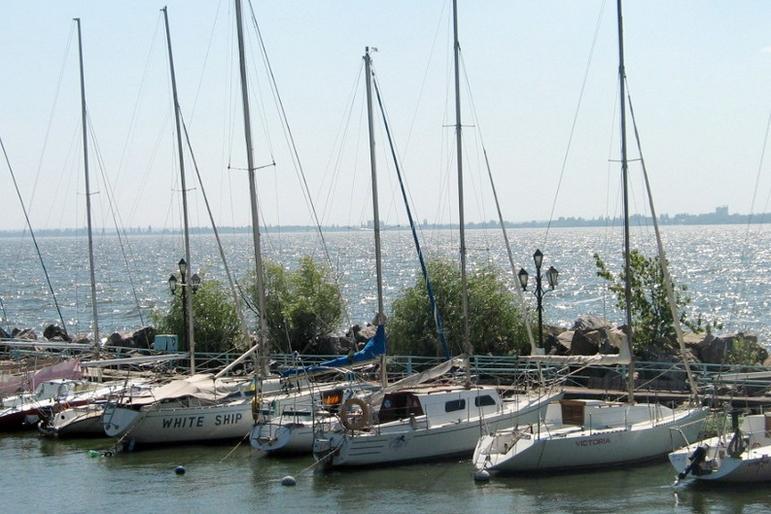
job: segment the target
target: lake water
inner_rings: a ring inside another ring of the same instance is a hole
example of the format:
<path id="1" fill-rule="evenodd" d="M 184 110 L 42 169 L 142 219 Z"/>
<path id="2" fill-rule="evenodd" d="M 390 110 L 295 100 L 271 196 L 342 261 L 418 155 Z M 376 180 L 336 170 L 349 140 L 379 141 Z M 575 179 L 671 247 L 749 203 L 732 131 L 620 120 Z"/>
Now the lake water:
<path id="1" fill-rule="evenodd" d="M 771 490 L 766 486 L 705 488 L 700 486 L 672 487 L 674 473 L 666 463 L 602 471 L 551 476 L 495 478 L 487 484 L 474 483 L 469 460 L 320 474 L 307 469 L 312 463 L 312 457 L 287 459 L 261 458 L 245 443 L 228 456 L 233 446 L 190 446 L 119 454 L 112 457 L 89 458 L 87 450 L 108 448 L 109 440 L 71 441 L 48 440 L 33 434 L 0 436 L 0 458 L 4 468 L 0 488 L 0 511 L 5 512 L 268 512 L 433 512 L 440 513 L 473 512 L 658 513 L 662 512 L 735 513 L 762 513 L 771 510 Z M 298 479 L 294 488 L 280 486 L 279 479 L 289 473 Z M 173 472 L 176 465 L 185 465 L 187 473 L 179 477 Z"/>
<path id="2" fill-rule="evenodd" d="M 314 475 L 311 457 L 281 460 L 260 458 L 245 444 L 228 455 L 234 445 L 186 446 L 91 458 L 88 449 L 108 449 L 110 440 L 60 441 L 29 434 L 0 434 L 0 512 L 233 512 L 254 511 L 343 512 L 635 512 L 755 513 L 771 511 L 771 489 L 765 486 L 707 488 L 694 486 L 672 488 L 674 472 L 664 463 L 589 473 L 496 479 L 482 486 L 473 482 L 469 460 Z M 768 342 L 771 323 L 771 230 L 767 227 L 712 226 L 708 227 L 666 227 L 665 235 L 673 273 L 678 281 L 689 285 L 695 310 L 722 320 L 728 330 L 749 330 Z M 570 323 L 578 314 L 591 313 L 622 320 L 595 274 L 592 253 L 599 252 L 615 270 L 620 266 L 619 234 L 601 229 L 554 229 L 546 242 L 543 230 L 511 230 L 516 259 L 532 271 L 531 255 L 537 245 L 546 253 L 545 263 L 561 270 L 559 287 L 547 298 L 547 322 Z M 4 238 L 0 240 L 0 290 L 11 325 L 38 327 L 57 319 L 29 238 Z M 42 238 L 41 245 L 70 330 L 87 330 L 90 319 L 86 244 L 84 238 Z M 370 318 L 375 309 L 374 266 L 369 231 L 327 234 L 330 256 L 339 273 L 353 322 Z M 169 299 L 166 281 L 182 254 L 181 239 L 169 236 L 144 236 L 131 239 L 131 267 L 143 312 L 164 307 Z M 99 309 L 103 332 L 138 326 L 140 322 L 116 238 L 99 236 L 96 245 Z M 387 304 L 416 279 L 417 265 L 408 231 L 389 231 L 383 234 Z M 272 259 L 293 265 L 302 254 L 321 255 L 318 240 L 313 234 L 269 234 L 266 251 Z M 493 264 L 507 274 L 506 256 L 497 231 L 473 230 L 468 233 L 470 259 L 473 265 Z M 212 235 L 193 237 L 193 269 L 204 269 L 209 277 L 223 278 Z M 248 274 L 251 243 L 248 234 L 225 237 L 226 252 L 238 277 Z M 423 236 L 428 256 L 457 257 L 457 236 L 451 231 L 424 231 Z M 636 245 L 653 252 L 652 230 L 643 228 L 635 234 Z M 287 473 L 298 477 L 297 487 L 285 488 L 278 481 Z M 173 471 L 176 465 L 186 465 L 187 474 L 177 477 Z"/>
<path id="3" fill-rule="evenodd" d="M 662 229 L 672 274 L 677 282 L 688 286 L 693 303 L 691 314 L 722 322 L 726 331 L 742 330 L 759 335 L 761 341 L 771 341 L 771 225 L 728 226 L 673 226 Z M 545 322 L 569 325 L 579 314 L 596 314 L 621 323 L 623 315 L 614 308 L 615 301 L 606 295 L 604 282 L 596 276 L 593 255 L 597 251 L 615 272 L 621 268 L 621 238 L 619 229 L 589 228 L 553 228 L 545 241 L 544 229 L 509 230 L 516 263 L 534 274 L 532 255 L 537 246 L 545 253 L 544 266 L 554 265 L 560 272 L 560 285 L 545 298 Z M 136 328 L 141 324 L 136 303 L 131 293 L 129 277 L 133 279 L 145 323 L 151 310 L 165 307 L 170 298 L 166 281 L 184 255 L 181 236 L 145 235 L 129 238 L 127 245 L 129 275 L 116 236 L 97 236 L 95 241 L 97 292 L 101 333 Z M 8 319 L 5 325 L 39 328 L 58 319 L 30 238 L 21 238 L 0 238 L 0 293 Z M 326 238 L 329 254 L 348 305 L 348 319 L 354 323 L 371 320 L 376 310 L 375 264 L 371 231 L 328 232 Z M 86 237 L 40 238 L 40 246 L 70 332 L 88 332 L 91 313 Z M 415 282 L 419 270 L 411 235 L 407 230 L 388 230 L 383 235 L 384 290 L 387 311 L 401 290 Z M 324 259 L 318 236 L 313 233 L 272 233 L 264 236 L 266 257 L 291 267 L 305 254 Z M 494 265 L 511 280 L 511 273 L 499 230 L 470 230 L 466 232 L 470 266 Z M 225 276 L 213 235 L 197 235 L 192 238 L 192 269 L 223 281 Z M 251 235 L 241 234 L 222 237 L 227 259 L 239 282 L 253 269 Z M 427 258 L 458 259 L 457 231 L 423 229 L 421 236 Z M 656 254 L 652 227 L 640 227 L 632 231 L 632 245 L 651 255 Z"/>

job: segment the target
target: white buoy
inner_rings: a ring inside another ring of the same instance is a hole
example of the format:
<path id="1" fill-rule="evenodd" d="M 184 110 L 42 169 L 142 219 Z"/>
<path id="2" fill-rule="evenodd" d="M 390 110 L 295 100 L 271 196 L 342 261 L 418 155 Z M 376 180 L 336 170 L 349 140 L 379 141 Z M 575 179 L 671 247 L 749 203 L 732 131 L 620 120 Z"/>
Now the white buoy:
<path id="1" fill-rule="evenodd" d="M 490 474 L 487 470 L 483 469 L 475 472 L 473 476 L 474 480 L 478 482 L 486 482 L 490 480 Z"/>
<path id="2" fill-rule="evenodd" d="M 295 486 L 296 484 L 296 480 L 293 476 L 289 475 L 285 476 L 281 479 L 281 485 L 284 486 Z"/>

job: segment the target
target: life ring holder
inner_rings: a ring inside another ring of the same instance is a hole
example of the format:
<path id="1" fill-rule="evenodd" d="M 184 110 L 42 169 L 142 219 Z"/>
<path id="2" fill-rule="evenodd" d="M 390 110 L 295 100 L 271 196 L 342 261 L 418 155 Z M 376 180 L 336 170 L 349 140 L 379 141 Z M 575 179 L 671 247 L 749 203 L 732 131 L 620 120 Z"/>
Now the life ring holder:
<path id="1" fill-rule="evenodd" d="M 369 423 L 371 410 L 370 410 L 369 404 L 362 399 L 353 397 L 345 401 L 341 407 L 339 414 L 341 422 L 346 429 L 351 430 L 361 430 L 367 427 Z M 354 415 L 352 408 L 357 405 L 362 413 Z"/>

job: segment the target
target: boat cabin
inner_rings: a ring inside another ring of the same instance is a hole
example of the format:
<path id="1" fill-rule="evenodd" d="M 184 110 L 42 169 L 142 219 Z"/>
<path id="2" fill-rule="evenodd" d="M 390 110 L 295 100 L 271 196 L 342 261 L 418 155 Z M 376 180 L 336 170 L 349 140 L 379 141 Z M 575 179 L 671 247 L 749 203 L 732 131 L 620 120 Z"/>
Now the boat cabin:
<path id="1" fill-rule="evenodd" d="M 581 427 L 585 429 L 598 429 L 619 428 L 651 420 L 662 420 L 673 415 L 672 410 L 667 407 L 656 404 L 641 403 L 630 405 L 626 403 L 587 399 L 575 399 L 567 400 L 563 399 L 548 406 L 545 418 L 547 424 L 562 426 L 571 425 Z M 652 408 L 656 412 L 651 412 Z"/>
<path id="2" fill-rule="evenodd" d="M 431 424 L 436 424 L 492 414 L 499 411 L 501 407 L 501 400 L 495 388 L 476 388 L 435 388 L 420 390 L 409 390 L 386 394 L 383 399 L 378 415 L 380 423 L 385 423 L 422 416 L 426 416 Z"/>

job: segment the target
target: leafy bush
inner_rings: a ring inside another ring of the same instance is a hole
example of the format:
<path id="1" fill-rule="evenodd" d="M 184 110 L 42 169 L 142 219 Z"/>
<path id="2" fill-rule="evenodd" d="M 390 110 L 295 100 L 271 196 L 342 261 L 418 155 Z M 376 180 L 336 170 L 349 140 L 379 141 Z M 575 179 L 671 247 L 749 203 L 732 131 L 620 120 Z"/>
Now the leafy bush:
<path id="1" fill-rule="evenodd" d="M 266 316 L 270 339 L 275 348 L 281 351 L 298 351 L 304 354 L 318 338 L 328 336 L 339 329 L 344 311 L 344 305 L 340 291 L 327 268 L 318 264 L 309 255 L 301 258 L 298 269 L 290 271 L 275 263 L 266 262 L 265 267 Z M 249 289 L 254 305 L 258 305 L 256 287 L 253 277 Z"/>
<path id="2" fill-rule="evenodd" d="M 195 347 L 196 351 L 205 352 L 222 352 L 242 345 L 244 335 L 240 331 L 239 320 L 234 306 L 229 296 L 217 280 L 204 280 L 196 293 L 192 294 L 192 303 Z M 184 324 L 182 300 L 180 293 L 175 295 L 167 313 L 162 313 L 156 310 L 152 314 L 152 319 L 159 333 L 176 334 L 181 346 L 184 340 Z"/>
<path id="3" fill-rule="evenodd" d="M 475 353 L 507 354 L 529 350 L 523 317 L 513 293 L 507 288 L 498 271 L 489 266 L 469 273 L 468 280 L 469 295 L 468 299 L 470 340 Z M 392 315 L 386 324 L 389 334 L 389 352 L 393 354 L 412 355 L 444 355 L 438 339 L 424 280 L 421 275 L 413 286 L 407 289 L 392 304 Z M 460 270 L 456 264 L 445 260 L 428 262 L 429 275 L 440 312 L 443 316 L 447 342 L 454 354 L 463 352 L 462 289 Z"/>
<path id="4" fill-rule="evenodd" d="M 662 269 L 658 257 L 646 257 L 637 250 L 632 250 L 630 254 L 631 290 L 631 309 L 633 330 L 634 352 L 640 357 L 654 359 L 663 354 L 673 354 L 679 351 L 673 319 L 667 298 Z M 702 332 L 705 328 L 709 331 L 712 327 L 720 328 L 720 324 L 708 323 L 702 328 L 703 321 L 700 315 L 696 322 L 689 319 L 686 309 L 691 303 L 691 299 L 686 295 L 687 288 L 684 284 L 679 286 L 673 282 L 674 299 L 678 314 L 678 322 L 694 332 Z M 602 259 L 595 252 L 594 257 L 598 275 L 608 281 L 608 288 L 616 297 L 617 308 L 625 312 L 625 276 L 624 269 L 615 276 L 610 272 Z"/>

